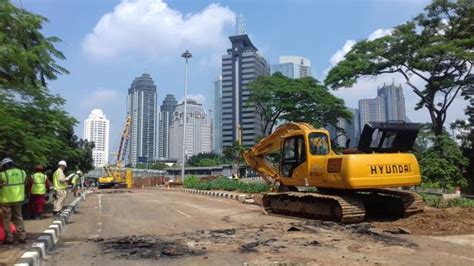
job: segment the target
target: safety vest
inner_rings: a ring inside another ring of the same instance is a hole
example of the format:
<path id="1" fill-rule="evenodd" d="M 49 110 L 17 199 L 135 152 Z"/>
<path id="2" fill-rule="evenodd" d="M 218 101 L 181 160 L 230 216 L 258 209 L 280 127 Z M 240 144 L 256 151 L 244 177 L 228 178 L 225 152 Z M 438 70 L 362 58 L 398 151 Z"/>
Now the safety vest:
<path id="1" fill-rule="evenodd" d="M 25 187 L 26 173 L 22 170 L 16 168 L 12 168 L 0 173 L 1 186 L 0 187 L 0 203 L 20 203 L 24 201 L 25 195 Z"/>
<path id="2" fill-rule="evenodd" d="M 67 187 L 67 183 L 65 182 L 61 182 L 59 179 L 61 175 L 62 171 L 59 167 L 54 173 L 53 176 L 53 185 L 55 190 L 65 190 Z"/>
<path id="3" fill-rule="evenodd" d="M 44 195 L 46 192 L 46 184 L 45 186 L 46 178 L 47 178 L 45 174 L 38 172 L 33 175 L 33 183 L 32 187 L 31 194 L 38 195 Z"/>
<path id="4" fill-rule="evenodd" d="M 79 175 L 75 174 L 77 175 L 73 175 L 75 176 L 72 178 L 71 184 L 74 185 L 76 184 L 79 177 Z"/>

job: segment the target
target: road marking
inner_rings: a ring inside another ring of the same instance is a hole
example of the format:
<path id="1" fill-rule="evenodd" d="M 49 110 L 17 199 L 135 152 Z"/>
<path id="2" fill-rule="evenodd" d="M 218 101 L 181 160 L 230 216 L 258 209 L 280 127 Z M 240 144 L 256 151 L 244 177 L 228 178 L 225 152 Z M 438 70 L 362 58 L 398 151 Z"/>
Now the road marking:
<path id="1" fill-rule="evenodd" d="M 185 216 L 190 218 L 191 216 L 179 210 L 176 210 L 177 212 Z"/>
<path id="2" fill-rule="evenodd" d="M 474 259 L 469 257 L 454 255 L 456 254 L 452 254 L 444 252 L 440 252 L 440 254 L 448 255 L 458 258 L 467 260 L 474 261 Z"/>
<path id="3" fill-rule="evenodd" d="M 99 203 L 99 213 L 102 214 L 102 206 L 101 202 L 102 194 L 99 194 L 98 205 Z"/>

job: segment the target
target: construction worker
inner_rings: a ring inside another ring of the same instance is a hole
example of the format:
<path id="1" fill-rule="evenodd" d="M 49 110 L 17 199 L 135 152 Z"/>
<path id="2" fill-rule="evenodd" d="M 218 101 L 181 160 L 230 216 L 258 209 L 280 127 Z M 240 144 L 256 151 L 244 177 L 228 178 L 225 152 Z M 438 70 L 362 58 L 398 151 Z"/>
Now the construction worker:
<path id="1" fill-rule="evenodd" d="M 53 215 L 58 215 L 61 210 L 62 210 L 64 202 L 67 196 L 67 186 L 68 188 L 67 182 L 70 180 L 68 179 L 72 176 L 67 177 L 65 176 L 64 171 L 67 166 L 66 161 L 62 160 L 58 162 L 58 167 L 56 171 L 54 172 L 53 177 L 53 184 L 55 191 L 55 197 L 53 211 Z"/>
<path id="2" fill-rule="evenodd" d="M 5 158 L 0 163 L 0 167 L 2 168 L 2 172 L 0 172 L 0 215 L 3 221 L 5 236 L 4 244 L 14 244 L 13 234 L 10 230 L 10 223 L 12 222 L 16 227 L 19 243 L 26 243 L 26 232 L 25 232 L 22 214 L 22 207 L 25 197 L 25 191 L 26 173 L 15 166 L 13 160 L 10 158 Z"/>
<path id="3" fill-rule="evenodd" d="M 72 192 L 74 196 L 78 196 L 80 193 L 79 188 L 80 182 L 81 184 L 82 171 L 78 170 L 74 176 L 73 177 L 71 181 L 72 187 L 71 192 Z"/>
<path id="4" fill-rule="evenodd" d="M 44 167 L 41 165 L 37 165 L 35 168 L 35 173 L 31 177 L 30 181 L 31 187 L 31 195 L 29 204 L 31 216 L 32 219 L 42 219 L 41 215 L 44 213 L 45 197 L 46 193 L 49 192 L 49 188 L 51 184 L 47 177 L 44 173 Z"/>

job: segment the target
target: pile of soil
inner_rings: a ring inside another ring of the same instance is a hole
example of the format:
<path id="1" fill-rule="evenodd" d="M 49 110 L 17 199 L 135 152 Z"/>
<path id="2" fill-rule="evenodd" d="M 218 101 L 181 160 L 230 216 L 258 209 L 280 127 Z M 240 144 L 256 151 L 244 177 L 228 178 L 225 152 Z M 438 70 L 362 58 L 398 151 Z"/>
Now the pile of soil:
<path id="1" fill-rule="evenodd" d="M 474 208 L 465 208 L 453 207 L 444 209 L 426 208 L 424 212 L 413 215 L 407 218 L 386 222 L 374 222 L 372 223 L 377 229 L 388 230 L 399 227 L 401 228 L 408 229 L 412 234 L 423 235 L 431 235 L 438 236 L 460 234 L 469 234 L 474 233 Z"/>

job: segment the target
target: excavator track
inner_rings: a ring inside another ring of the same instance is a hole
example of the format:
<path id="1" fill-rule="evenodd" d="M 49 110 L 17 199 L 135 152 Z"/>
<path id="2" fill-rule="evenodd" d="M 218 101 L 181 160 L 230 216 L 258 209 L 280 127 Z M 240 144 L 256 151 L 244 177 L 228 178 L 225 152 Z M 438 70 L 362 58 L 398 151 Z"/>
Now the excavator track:
<path id="1" fill-rule="evenodd" d="M 342 223 L 357 223 L 363 221 L 365 218 L 365 210 L 363 201 L 357 197 L 342 195 L 332 195 L 320 193 L 287 192 L 289 193 L 268 193 L 263 196 L 262 203 L 265 213 L 310 219 L 316 219 L 334 221 Z"/>
<path id="2" fill-rule="evenodd" d="M 416 213 L 423 211 L 424 205 L 420 196 L 413 192 L 393 189 L 373 189 L 365 191 L 358 191 L 354 193 L 342 195 L 321 193 L 288 192 L 282 193 L 268 193 L 263 196 L 262 200 L 262 204 L 265 213 L 275 215 L 309 219 L 326 220 L 344 223 L 356 223 L 364 221 L 367 215 L 380 214 L 392 217 L 407 217 Z"/>
<path id="3" fill-rule="evenodd" d="M 374 210 L 379 213 L 388 212 L 396 215 L 400 217 L 408 217 L 424 210 L 424 204 L 422 198 L 416 193 L 411 191 L 394 189 L 374 189 L 370 191 L 375 194 L 375 198 L 372 198 L 370 204 L 365 199 L 364 201 L 366 208 L 369 209 L 369 205 L 375 206 L 379 210 Z"/>

